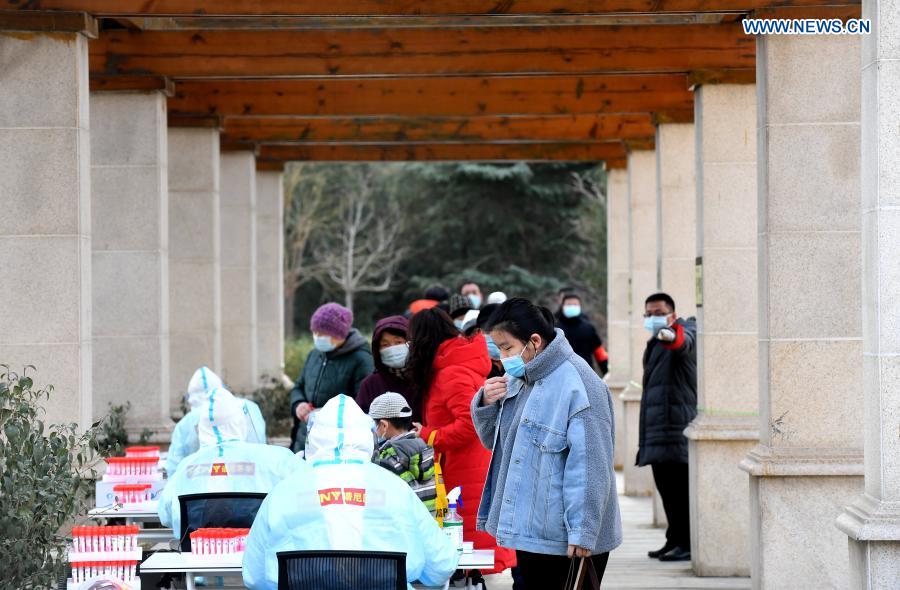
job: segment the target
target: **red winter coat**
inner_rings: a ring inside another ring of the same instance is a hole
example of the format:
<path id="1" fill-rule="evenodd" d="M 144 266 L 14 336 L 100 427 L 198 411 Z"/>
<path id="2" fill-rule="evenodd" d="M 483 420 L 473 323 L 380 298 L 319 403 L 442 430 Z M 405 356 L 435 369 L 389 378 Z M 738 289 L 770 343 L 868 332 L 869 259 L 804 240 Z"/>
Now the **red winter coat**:
<path id="1" fill-rule="evenodd" d="M 460 337 L 445 341 L 438 349 L 434 362 L 432 380 L 425 399 L 421 437 L 427 441 L 431 433 L 436 431 L 434 443 L 435 453 L 440 455 L 444 478 L 448 491 L 457 486 L 462 486 L 462 506 L 460 513 L 464 520 L 464 539 L 473 541 L 476 549 L 495 549 L 495 569 L 485 573 L 500 572 L 515 565 L 515 551 L 497 547 L 495 539 L 489 534 L 475 529 L 478 508 L 490 464 L 491 453 L 482 446 L 475 432 L 471 416 L 470 405 L 474 396 L 483 385 L 492 367 L 484 335 L 478 335 L 471 339 Z"/>

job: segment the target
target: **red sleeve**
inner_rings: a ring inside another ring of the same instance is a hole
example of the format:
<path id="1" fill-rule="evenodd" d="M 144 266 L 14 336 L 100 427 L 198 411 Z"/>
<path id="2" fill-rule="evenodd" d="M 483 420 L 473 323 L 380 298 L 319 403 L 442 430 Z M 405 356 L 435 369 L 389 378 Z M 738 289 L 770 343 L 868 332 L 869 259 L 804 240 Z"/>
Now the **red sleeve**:
<path id="1" fill-rule="evenodd" d="M 478 441 L 471 415 L 470 403 L 482 384 L 476 384 L 473 374 L 466 370 L 450 371 L 446 381 L 440 386 L 444 393 L 443 398 L 447 408 L 454 417 L 453 422 L 436 429 L 431 427 L 423 426 L 420 437 L 427 442 L 431 432 L 437 431 L 433 446 L 437 453 L 459 448 L 466 448 Z"/>
<path id="2" fill-rule="evenodd" d="M 602 345 L 599 345 L 595 350 L 593 354 L 595 359 L 599 362 L 609 361 L 608 353 Z"/>
<path id="3" fill-rule="evenodd" d="M 662 342 L 664 348 L 670 350 L 677 350 L 681 348 L 684 344 L 685 340 L 684 330 L 683 325 L 679 323 L 675 323 L 672 327 L 676 333 L 676 338 L 673 342 L 669 343 Z"/>

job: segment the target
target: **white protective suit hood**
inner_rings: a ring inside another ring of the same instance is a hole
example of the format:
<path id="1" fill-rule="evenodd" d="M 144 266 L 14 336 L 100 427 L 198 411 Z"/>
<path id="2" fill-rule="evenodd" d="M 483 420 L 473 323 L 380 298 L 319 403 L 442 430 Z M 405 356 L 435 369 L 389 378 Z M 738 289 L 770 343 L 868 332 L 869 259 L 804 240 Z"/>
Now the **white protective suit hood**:
<path id="1" fill-rule="evenodd" d="M 201 417 L 198 425 L 199 439 L 201 447 L 219 444 L 234 441 L 246 441 L 251 427 L 250 423 L 249 410 L 245 402 L 234 397 L 232 393 L 223 388 L 219 387 L 210 391 L 208 403 L 201 408 Z"/>
<path id="2" fill-rule="evenodd" d="M 370 461 L 374 450 L 374 421 L 365 414 L 352 398 L 342 394 L 331 399 L 317 413 L 312 427 L 307 438 L 307 449 L 306 458 L 314 467 L 318 464 L 363 463 Z"/>
<path id="3" fill-rule="evenodd" d="M 206 403 L 210 392 L 214 389 L 223 387 L 223 382 L 216 374 L 207 367 L 204 366 L 196 370 L 189 383 L 185 399 L 191 409 L 195 409 Z"/>

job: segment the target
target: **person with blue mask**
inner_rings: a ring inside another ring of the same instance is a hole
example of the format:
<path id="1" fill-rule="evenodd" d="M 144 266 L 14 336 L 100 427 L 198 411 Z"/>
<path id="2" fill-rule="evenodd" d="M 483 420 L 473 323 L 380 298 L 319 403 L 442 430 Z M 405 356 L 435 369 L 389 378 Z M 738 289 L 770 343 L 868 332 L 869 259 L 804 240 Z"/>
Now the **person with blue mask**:
<path id="1" fill-rule="evenodd" d="M 374 450 L 373 422 L 349 396 L 338 395 L 327 402 L 320 410 L 308 435 L 309 471 L 286 478 L 270 492 L 260 508 L 248 537 L 243 563 L 243 582 L 250 590 L 278 590 L 277 552 L 304 550 L 383 551 L 406 553 L 407 582 L 418 581 L 427 586 L 442 586 L 457 568 L 459 558 L 454 546 L 413 490 L 402 479 L 370 461 Z M 309 579 L 309 588 L 327 587 L 329 580 Z M 372 580 L 361 579 L 349 585 L 355 588 L 365 588 Z"/>
<path id="2" fill-rule="evenodd" d="M 198 450 L 200 446 L 198 435 L 198 427 L 200 420 L 200 415 L 199 409 L 207 403 L 209 394 L 213 389 L 224 387 L 222 380 L 211 370 L 205 366 L 196 370 L 189 383 L 185 399 L 190 411 L 179 420 L 173 431 L 165 465 L 165 469 L 170 478 L 175 472 L 180 462 L 185 458 Z M 241 400 L 246 403 L 252 422 L 252 426 L 248 441 L 264 444 L 267 442 L 265 421 L 258 405 L 250 400 Z"/>
<path id="3" fill-rule="evenodd" d="M 470 279 L 464 280 L 460 289 L 460 293 L 464 296 L 468 298 L 470 305 L 473 310 L 478 310 L 481 308 L 483 301 L 483 295 L 479 285 Z"/>
<path id="4" fill-rule="evenodd" d="M 479 334 L 483 335 L 485 339 L 492 368 L 487 378 L 503 376 L 504 372 L 500 351 L 490 334 L 485 331 L 489 319 L 491 315 L 499 306 L 498 304 L 487 304 L 480 310 L 471 312 L 472 316 L 467 315 L 467 320 L 464 327 L 466 337 L 471 338 Z"/>
<path id="5" fill-rule="evenodd" d="M 161 493 L 158 505 L 158 513 L 162 524 L 173 529 L 174 536 L 178 538 L 180 527 L 179 496 L 188 494 L 222 492 L 258 492 L 267 493 L 281 480 L 294 474 L 307 472 L 308 467 L 287 448 L 247 442 L 252 428 L 252 421 L 245 402 L 235 397 L 224 388 L 217 387 L 210 392 L 207 402 L 199 409 L 200 417 L 198 426 L 200 449 L 181 461 Z"/>
<path id="6" fill-rule="evenodd" d="M 665 561 L 691 561 L 691 549 L 689 505 L 688 442 L 683 432 L 697 415 L 696 319 L 680 319 L 676 312 L 674 299 L 665 293 L 655 293 L 645 300 L 644 326 L 650 335 L 643 357 L 643 384 L 639 424 L 639 449 L 636 464 L 640 466 L 650 465 L 656 487 L 660 494 L 668 523 L 665 546 L 657 550 L 649 552 L 647 556 Z"/>
<path id="7" fill-rule="evenodd" d="M 555 316 L 556 327 L 561 328 L 573 349 L 580 356 L 590 365 L 595 367 L 601 376 L 607 375 L 609 368 L 609 356 L 594 325 L 583 312 L 581 296 L 571 291 L 563 291 L 560 295 L 560 307 Z"/>

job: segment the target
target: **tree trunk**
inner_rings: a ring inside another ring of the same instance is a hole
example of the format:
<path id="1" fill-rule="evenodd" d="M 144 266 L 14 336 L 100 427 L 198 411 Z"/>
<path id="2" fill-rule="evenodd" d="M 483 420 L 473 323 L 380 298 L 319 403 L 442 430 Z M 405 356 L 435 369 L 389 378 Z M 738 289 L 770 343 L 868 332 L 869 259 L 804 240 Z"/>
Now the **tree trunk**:
<path id="1" fill-rule="evenodd" d="M 353 313 L 354 298 L 354 294 L 352 290 L 348 289 L 349 290 L 345 290 L 345 307 Z"/>
<path id="2" fill-rule="evenodd" d="M 296 291 L 293 291 L 284 297 L 284 337 L 286 341 L 292 341 L 295 337 L 294 314 L 294 303 Z"/>

